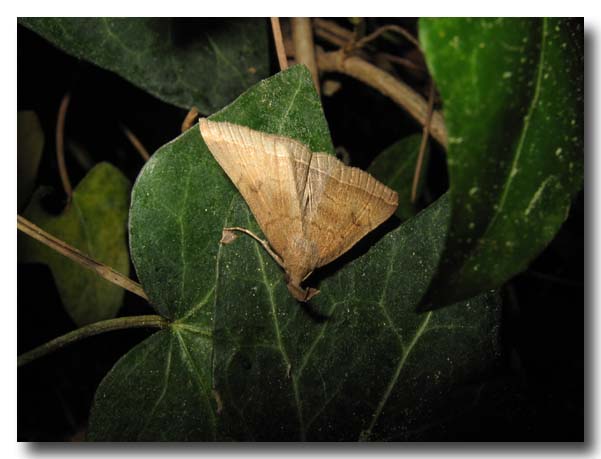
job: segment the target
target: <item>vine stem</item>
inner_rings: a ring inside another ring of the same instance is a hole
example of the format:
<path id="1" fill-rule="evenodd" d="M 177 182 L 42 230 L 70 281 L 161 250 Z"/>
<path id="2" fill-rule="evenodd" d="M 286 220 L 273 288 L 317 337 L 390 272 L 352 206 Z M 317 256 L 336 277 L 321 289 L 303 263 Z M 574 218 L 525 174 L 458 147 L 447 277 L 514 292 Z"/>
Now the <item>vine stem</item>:
<path id="1" fill-rule="evenodd" d="M 192 106 L 186 116 L 182 123 L 181 128 L 181 132 L 183 133 L 192 127 L 193 125 L 197 120 L 199 113 L 198 107 Z"/>
<path id="2" fill-rule="evenodd" d="M 116 271 L 112 268 L 97 261 L 63 241 L 53 236 L 22 216 L 17 215 L 17 228 L 24 233 L 79 264 L 84 267 L 93 271 L 105 279 L 135 294 L 148 301 L 148 297 L 142 289 L 141 285 Z"/>
<path id="3" fill-rule="evenodd" d="M 359 48 L 364 46 L 378 37 L 382 34 L 388 31 L 392 31 L 397 33 L 401 35 L 415 46 L 421 51 L 420 45 L 417 39 L 414 37 L 407 31 L 403 28 L 397 25 L 390 24 L 381 27 L 372 33 L 368 35 L 360 40 L 354 45 Z"/>
<path id="4" fill-rule="evenodd" d="M 345 74 L 359 80 L 376 89 L 399 105 L 423 126 L 427 123 L 428 113 L 428 105 L 425 99 L 408 85 L 394 77 L 385 71 L 358 57 L 346 55 L 343 51 L 326 52 L 318 48 L 317 58 L 319 69 L 326 72 L 336 72 Z M 440 112 L 432 111 L 430 131 L 432 137 L 446 149 L 448 141 L 444 120 Z"/>
<path id="5" fill-rule="evenodd" d="M 320 89 L 319 76 L 316 61 L 312 26 L 310 18 L 300 17 L 298 18 L 291 18 L 292 36 L 295 54 L 295 59 L 297 63 L 306 65 L 311 73 L 316 90 L 320 94 Z"/>
<path id="6" fill-rule="evenodd" d="M 353 32 L 340 26 L 334 22 L 322 19 L 316 18 L 313 22 L 316 36 L 328 42 L 333 45 L 343 49 L 347 49 L 353 40 Z M 415 63 L 408 59 L 382 52 L 375 53 L 375 64 L 379 67 L 383 67 L 378 61 L 379 56 L 389 62 L 394 63 L 425 73 L 426 68 Z M 369 56 L 362 48 L 355 46 L 352 50 L 352 54 L 368 61 L 371 60 Z"/>
<path id="7" fill-rule="evenodd" d="M 431 80 L 428 101 L 428 109 L 426 122 L 423 128 L 423 132 L 421 141 L 416 165 L 413 178 L 411 193 L 411 202 L 414 203 L 417 197 L 417 192 L 419 184 L 427 142 L 429 135 L 430 127 L 432 118 L 434 99 L 434 82 Z"/>
<path id="8" fill-rule="evenodd" d="M 274 40 L 280 68 L 281 71 L 288 69 L 288 64 L 282 34 L 279 17 L 271 17 L 271 22 Z"/>
<path id="9" fill-rule="evenodd" d="M 353 33 L 345 28 L 340 26 L 335 22 L 318 18 L 316 18 L 312 21 L 315 28 L 315 35 L 341 48 L 347 45 L 352 39 Z"/>
<path id="10" fill-rule="evenodd" d="M 72 196 L 72 186 L 68 174 L 66 166 L 64 150 L 64 132 L 66 115 L 70 100 L 70 93 L 66 93 L 61 101 L 58 113 L 55 139 L 56 137 L 56 153 L 59 172 L 63 188 L 67 196 L 67 203 L 70 203 Z"/>
<path id="11" fill-rule="evenodd" d="M 83 339 L 103 333 L 116 330 L 132 328 L 165 328 L 169 323 L 166 319 L 158 315 L 143 315 L 139 316 L 123 317 L 101 321 L 84 326 L 52 340 L 18 356 L 17 361 L 18 368 L 48 354 L 59 350 L 65 346 Z"/>
<path id="12" fill-rule="evenodd" d="M 147 150 L 142 143 L 134 133 L 126 126 L 122 124 L 121 126 L 122 130 L 129 141 L 143 159 L 145 162 L 149 160 L 150 156 Z"/>

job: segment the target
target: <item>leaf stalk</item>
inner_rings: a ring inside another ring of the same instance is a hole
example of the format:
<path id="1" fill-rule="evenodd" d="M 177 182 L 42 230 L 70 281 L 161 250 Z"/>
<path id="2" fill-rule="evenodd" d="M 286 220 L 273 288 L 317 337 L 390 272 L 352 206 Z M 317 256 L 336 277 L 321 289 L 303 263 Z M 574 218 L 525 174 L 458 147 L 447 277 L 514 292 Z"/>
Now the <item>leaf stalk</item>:
<path id="1" fill-rule="evenodd" d="M 169 323 L 166 319 L 158 315 L 140 315 L 142 316 L 123 317 L 101 321 L 84 326 L 52 340 L 25 353 L 17 357 L 17 366 L 20 367 L 48 354 L 56 351 L 70 344 L 92 336 L 111 331 L 132 328 L 165 328 Z"/>

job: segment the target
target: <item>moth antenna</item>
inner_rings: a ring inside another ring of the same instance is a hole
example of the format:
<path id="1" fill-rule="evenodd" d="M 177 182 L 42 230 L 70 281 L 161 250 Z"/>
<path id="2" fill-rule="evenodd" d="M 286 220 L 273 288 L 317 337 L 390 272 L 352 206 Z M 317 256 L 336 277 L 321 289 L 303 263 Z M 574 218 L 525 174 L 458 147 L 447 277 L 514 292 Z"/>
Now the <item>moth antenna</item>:
<path id="1" fill-rule="evenodd" d="M 284 263 L 281 257 L 276 253 L 272 249 L 268 242 L 260 238 L 248 229 L 240 227 L 227 227 L 222 229 L 225 231 L 237 231 L 246 234 L 254 239 L 262 245 L 263 247 L 282 269 L 285 269 Z"/>

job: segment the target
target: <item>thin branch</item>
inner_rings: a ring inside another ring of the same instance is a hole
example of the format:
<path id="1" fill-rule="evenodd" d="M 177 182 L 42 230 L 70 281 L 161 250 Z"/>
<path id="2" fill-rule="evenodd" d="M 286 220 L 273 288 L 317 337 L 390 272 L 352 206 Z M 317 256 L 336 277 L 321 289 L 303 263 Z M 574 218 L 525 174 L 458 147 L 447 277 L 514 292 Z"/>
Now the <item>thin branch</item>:
<path id="1" fill-rule="evenodd" d="M 282 71 L 288 69 L 288 64 L 281 30 L 279 18 L 277 17 L 271 17 L 271 22 L 274 40 L 280 68 Z"/>
<path id="2" fill-rule="evenodd" d="M 315 87 L 319 95 L 320 89 L 319 76 L 316 61 L 312 27 L 311 26 L 311 22 L 309 18 L 292 18 L 291 23 L 296 62 L 307 66 L 312 76 Z"/>
<path id="3" fill-rule="evenodd" d="M 315 35 L 333 45 L 346 50 L 353 38 L 353 32 L 340 26 L 334 22 L 317 18 L 313 20 Z M 387 61 L 401 65 L 411 70 L 426 74 L 426 68 L 415 63 L 409 59 L 378 51 L 374 57 L 374 64 L 379 67 L 387 71 L 388 66 L 383 66 L 381 58 Z M 352 54 L 361 58 L 366 61 L 370 61 L 370 56 L 361 49 L 353 48 Z"/>
<path id="4" fill-rule="evenodd" d="M 429 135 L 430 126 L 432 118 L 434 99 L 434 84 L 431 80 L 428 101 L 428 110 L 426 122 L 424 126 L 421 142 L 412 184 L 411 197 L 411 202 L 414 203 L 417 196 L 417 191 L 420 179 L 427 142 Z"/>
<path id="5" fill-rule="evenodd" d="M 313 20 L 316 35 L 339 47 L 344 47 L 353 41 L 355 33 L 339 25 L 333 21 L 317 18 Z M 372 33 L 356 41 L 354 48 L 360 48 L 387 31 L 393 31 L 402 35 L 419 49 L 421 50 L 419 42 L 416 38 L 403 28 L 397 25 L 390 24 L 381 27 Z"/>
<path id="6" fill-rule="evenodd" d="M 144 161 L 148 161 L 150 157 L 149 153 L 139 139 L 134 135 L 132 131 L 128 129 L 125 125 L 122 124 L 121 127 L 125 135 L 132 145 L 144 160 Z"/>
<path id="7" fill-rule="evenodd" d="M 87 325 L 72 331 L 18 356 L 17 362 L 18 368 L 48 354 L 59 350 L 67 345 L 92 336 L 111 331 L 132 328 L 157 328 L 161 329 L 167 327 L 170 323 L 165 319 L 158 315 L 143 315 L 139 316 L 124 317 L 106 320 Z"/>
<path id="8" fill-rule="evenodd" d="M 315 30 L 315 34 L 319 37 L 339 47 L 343 47 L 351 41 L 353 37 L 353 32 L 343 27 L 332 21 L 316 18 L 314 18 L 313 23 Z"/>
<path id="9" fill-rule="evenodd" d="M 348 18 L 353 25 L 352 37 L 351 38 L 344 48 L 345 52 L 349 52 L 356 48 L 356 43 L 361 39 L 362 39 L 365 34 L 365 23 L 362 18 L 352 17 Z"/>
<path id="10" fill-rule="evenodd" d="M 95 272 L 100 276 L 112 283 L 121 287 L 135 294 L 148 301 L 148 297 L 142 289 L 141 285 L 111 268 L 93 259 L 87 255 L 63 241 L 53 236 L 22 216 L 17 215 L 17 228 L 21 231 L 61 254 L 74 261 L 82 266 Z"/>
<path id="11" fill-rule="evenodd" d="M 347 42 L 343 39 L 333 34 L 329 31 L 325 29 L 315 28 L 315 35 L 320 38 L 340 48 L 343 48 Z"/>
<path id="12" fill-rule="evenodd" d="M 66 93 L 62 99 L 58 112 L 56 130 L 56 153 L 59 172 L 63 188 L 67 196 L 67 204 L 71 201 L 73 189 L 69 178 L 65 162 L 64 145 L 64 134 L 66 115 L 70 100 L 70 94 Z"/>
<path id="13" fill-rule="evenodd" d="M 353 42 L 357 42 L 365 36 L 366 28 L 366 23 L 363 17 L 351 17 L 349 19 L 353 25 Z"/>
<path id="14" fill-rule="evenodd" d="M 66 149 L 77 162 L 82 169 L 89 171 L 95 164 L 93 159 L 85 148 L 80 144 L 74 140 L 67 138 L 66 143 Z"/>
<path id="15" fill-rule="evenodd" d="M 392 31 L 400 34 L 419 49 L 421 50 L 420 45 L 417 39 L 406 30 L 398 25 L 390 24 L 389 25 L 385 25 L 379 28 L 375 31 L 356 42 L 355 47 L 360 48 L 364 46 L 378 37 L 382 34 L 388 31 Z"/>
<path id="16" fill-rule="evenodd" d="M 186 131 L 191 127 L 192 127 L 196 120 L 199 114 L 199 113 L 198 109 L 194 106 L 192 106 L 186 116 L 182 123 L 181 127 L 181 131 L 182 133 Z"/>
<path id="17" fill-rule="evenodd" d="M 324 52 L 318 48 L 317 58 L 319 70 L 329 72 L 339 72 L 355 78 L 376 89 L 399 105 L 423 126 L 426 124 L 428 115 L 427 103 L 423 97 L 406 84 L 379 68 L 356 56 L 347 56 L 342 51 Z M 444 147 L 447 148 L 447 134 L 442 115 L 437 111 L 433 111 L 431 118 L 431 126 L 430 130 L 432 137 Z"/>
<path id="18" fill-rule="evenodd" d="M 398 56 L 388 53 L 381 52 L 377 54 L 390 62 L 400 65 L 409 69 L 424 73 L 426 72 L 426 68 L 417 64 L 413 61 L 409 59 Z"/>

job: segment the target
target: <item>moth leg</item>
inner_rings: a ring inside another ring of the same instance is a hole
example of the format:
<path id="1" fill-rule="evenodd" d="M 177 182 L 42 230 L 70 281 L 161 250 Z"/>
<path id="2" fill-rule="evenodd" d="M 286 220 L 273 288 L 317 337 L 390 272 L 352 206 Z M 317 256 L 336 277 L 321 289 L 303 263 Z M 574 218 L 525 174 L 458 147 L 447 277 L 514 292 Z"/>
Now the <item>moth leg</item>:
<path id="1" fill-rule="evenodd" d="M 281 258 L 278 254 L 274 252 L 268 242 L 260 238 L 249 230 L 245 228 L 239 227 L 227 227 L 223 229 L 224 233 L 227 231 L 237 231 L 246 234 L 254 239 L 261 244 L 268 253 L 276 262 L 281 268 L 285 269 L 283 260 Z M 224 240 L 224 238 L 221 239 Z"/>
<path id="2" fill-rule="evenodd" d="M 301 287 L 298 283 L 292 282 L 287 278 L 287 288 L 294 298 L 301 302 L 305 303 L 309 301 L 313 297 L 321 292 L 313 287 L 305 288 Z"/>
<path id="3" fill-rule="evenodd" d="M 314 271 L 310 271 L 310 272 L 306 274 L 302 280 L 303 283 L 313 272 Z"/>

